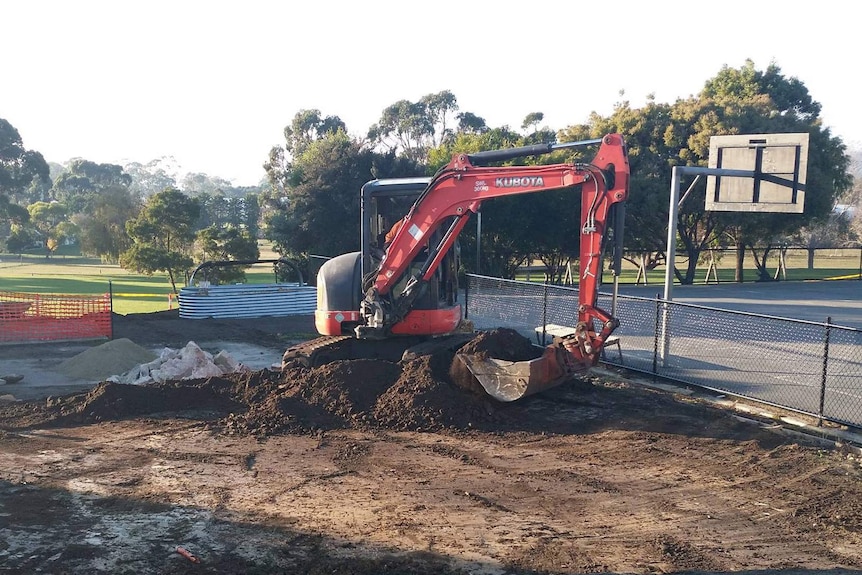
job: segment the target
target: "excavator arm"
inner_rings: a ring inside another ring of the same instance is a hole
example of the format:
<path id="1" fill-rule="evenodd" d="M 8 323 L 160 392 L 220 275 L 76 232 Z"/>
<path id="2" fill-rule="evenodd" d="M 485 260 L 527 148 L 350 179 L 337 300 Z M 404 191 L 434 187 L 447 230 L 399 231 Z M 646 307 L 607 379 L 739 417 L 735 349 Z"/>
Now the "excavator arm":
<path id="1" fill-rule="evenodd" d="M 629 180 L 629 166 L 623 137 L 617 134 L 610 134 L 599 140 L 466 154 L 455 155 L 448 165 L 437 173 L 405 217 L 378 268 L 366 279 L 360 311 L 364 323 L 356 329 L 360 338 L 387 338 L 392 327 L 403 320 L 425 283 L 431 280 L 437 268 L 472 214 L 476 213 L 484 200 L 507 196 L 544 192 L 581 185 L 579 310 L 574 337 L 567 338 L 566 347 L 575 357 L 577 363 L 595 364 L 604 341 L 618 325 L 618 321 L 596 306 L 602 260 L 602 246 L 610 207 L 627 199 Z M 547 153 L 555 149 L 600 142 L 600 147 L 593 161 L 588 163 L 493 167 L 476 165 L 515 157 Z M 438 242 L 429 246 L 427 239 L 445 222 L 448 226 Z M 404 281 L 404 276 L 422 256 L 422 264 Z M 602 327 L 597 333 L 593 330 L 594 321 Z M 395 285 L 404 287 L 396 294 Z"/>

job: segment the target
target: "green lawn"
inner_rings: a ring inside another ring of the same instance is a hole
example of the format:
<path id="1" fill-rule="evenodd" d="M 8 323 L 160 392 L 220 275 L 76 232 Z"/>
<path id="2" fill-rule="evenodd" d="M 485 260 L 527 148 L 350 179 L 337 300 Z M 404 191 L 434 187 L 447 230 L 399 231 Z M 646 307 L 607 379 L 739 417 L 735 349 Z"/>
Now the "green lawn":
<path id="1" fill-rule="evenodd" d="M 88 295 L 105 294 L 112 290 L 114 311 L 121 314 L 144 313 L 169 309 L 170 283 L 165 274 L 149 276 L 128 273 L 117 265 L 103 264 L 98 261 L 77 257 L 59 257 L 48 259 L 42 257 L 20 258 L 2 254 L 0 258 L 0 290 L 13 292 Z"/>
<path id="2" fill-rule="evenodd" d="M 56 256 L 49 258 L 38 256 L 0 254 L 0 291 L 49 294 L 97 295 L 112 292 L 114 312 L 122 314 L 162 311 L 177 307 L 177 301 L 169 299 L 172 289 L 167 274 L 156 274 L 149 276 L 129 272 L 114 264 L 105 264 L 96 259 L 73 256 Z M 275 280 L 271 264 L 259 264 L 247 272 L 248 283 L 270 283 Z M 185 285 L 185 278 L 178 278 L 178 290 Z"/>
<path id="3" fill-rule="evenodd" d="M 786 280 L 792 281 L 839 279 L 850 279 L 859 278 L 862 265 L 858 253 L 849 252 L 844 255 L 815 257 L 813 268 L 808 268 L 807 258 L 801 257 L 787 257 L 786 264 Z M 733 258 L 723 258 L 717 265 L 716 271 L 719 282 L 735 282 L 735 264 Z M 626 260 L 621 271 L 620 284 L 644 283 L 643 277 L 639 278 L 637 268 Z M 664 285 L 665 267 L 660 266 L 647 272 L 647 285 Z M 754 264 L 746 259 L 744 270 L 744 282 L 757 282 L 758 275 Z M 521 271 L 516 279 L 537 282 L 545 281 L 542 272 L 534 272 L 529 275 Z M 697 267 L 694 284 L 702 284 L 706 282 L 707 274 L 707 265 Z M 778 266 L 777 258 L 770 258 L 767 268 L 771 277 L 774 277 Z M 686 261 L 677 259 L 676 265 L 681 271 L 685 271 Z M 710 282 L 715 282 L 715 274 L 710 274 Z M 607 273 L 604 281 L 611 281 Z"/>
<path id="4" fill-rule="evenodd" d="M 57 254 L 47 259 L 43 254 L 12 255 L 0 253 L 0 291 L 49 294 L 96 295 L 113 292 L 113 308 L 116 313 L 124 314 L 162 311 L 177 307 L 177 300 L 169 298 L 172 290 L 167 274 L 162 273 L 149 276 L 129 272 L 114 264 L 104 264 L 99 259 L 80 256 L 76 251 L 64 247 Z M 271 283 L 275 279 L 271 264 L 259 264 L 246 271 L 247 281 L 251 283 Z M 279 256 L 264 242 L 261 246 L 261 258 L 274 259 Z M 185 286 L 185 277 L 177 278 L 177 290 Z"/>

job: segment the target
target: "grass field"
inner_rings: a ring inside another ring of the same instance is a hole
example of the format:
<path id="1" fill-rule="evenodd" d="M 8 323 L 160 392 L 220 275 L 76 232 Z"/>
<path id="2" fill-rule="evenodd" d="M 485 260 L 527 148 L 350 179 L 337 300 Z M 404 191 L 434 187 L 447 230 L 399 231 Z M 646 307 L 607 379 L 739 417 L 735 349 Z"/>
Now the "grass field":
<path id="1" fill-rule="evenodd" d="M 858 279 L 862 270 L 862 249 L 854 249 L 817 250 L 812 269 L 808 267 L 807 251 L 803 250 L 789 250 L 785 260 L 785 274 L 779 275 L 779 279 L 790 281 L 841 279 Z M 715 273 L 709 273 L 709 281 L 727 282 L 735 282 L 735 260 L 732 254 L 726 254 L 716 262 Z M 643 277 L 638 278 L 638 268 L 629 261 L 624 260 L 619 281 L 624 284 L 644 283 Z M 750 254 L 746 254 L 744 262 L 744 282 L 752 282 L 758 279 L 756 268 Z M 664 284 L 665 266 L 660 266 L 646 272 L 646 284 Z M 698 265 L 694 281 L 695 285 L 707 282 L 708 265 Z M 516 279 L 539 282 L 543 281 L 543 275 L 539 270 L 528 274 L 524 272 L 519 273 Z M 771 277 L 775 277 L 779 264 L 779 259 L 777 254 L 767 259 L 767 268 Z M 677 255 L 676 268 L 684 272 L 687 260 Z M 536 262 L 535 268 L 540 266 L 540 262 Z"/>
<path id="2" fill-rule="evenodd" d="M 171 296 L 171 285 L 166 274 L 142 275 L 129 272 L 114 264 L 105 264 L 96 259 L 61 253 L 50 258 L 39 255 L 19 255 L 0 254 L 0 291 L 52 294 L 102 294 L 112 292 L 114 312 L 122 314 L 155 312 L 176 308 L 178 304 Z M 808 269 L 805 252 L 789 252 L 786 262 L 786 280 L 858 279 L 862 258 L 862 252 L 855 250 L 824 250 L 816 256 L 813 269 Z M 246 272 L 248 283 L 271 283 L 275 280 L 271 264 L 257 264 Z M 720 259 L 716 270 L 720 282 L 734 281 L 733 259 L 727 257 Z M 621 276 L 621 283 L 636 283 L 638 269 L 627 262 Z M 664 281 L 664 268 L 660 267 L 647 272 L 647 283 L 661 285 Z M 261 259 L 274 259 L 278 257 L 267 243 L 261 243 Z M 746 262 L 745 281 L 755 281 L 757 277 L 753 263 Z M 707 271 L 706 266 L 700 266 L 694 283 L 705 283 Z M 530 281 L 543 282 L 543 273 L 534 272 L 529 275 Z M 779 261 L 775 258 L 770 263 L 770 273 L 774 274 Z M 178 278 L 178 288 L 183 287 L 185 278 Z M 520 273 L 517 279 L 527 280 L 527 273 Z M 685 260 L 677 260 L 677 266 L 685 266 Z"/>
<path id="3" fill-rule="evenodd" d="M 156 312 L 176 308 L 178 304 L 171 296 L 172 290 L 167 274 L 162 273 L 149 276 L 126 271 L 116 264 L 106 264 L 95 258 L 88 258 L 73 254 L 61 254 L 47 258 L 43 255 L 22 255 L 0 254 L 0 291 L 49 294 L 90 295 L 113 293 L 113 310 L 120 314 Z M 270 283 L 275 280 L 271 264 L 258 264 L 246 272 L 248 283 Z M 265 243 L 261 248 L 261 259 L 274 259 L 278 257 Z M 177 278 L 177 289 L 183 288 L 185 278 Z"/>

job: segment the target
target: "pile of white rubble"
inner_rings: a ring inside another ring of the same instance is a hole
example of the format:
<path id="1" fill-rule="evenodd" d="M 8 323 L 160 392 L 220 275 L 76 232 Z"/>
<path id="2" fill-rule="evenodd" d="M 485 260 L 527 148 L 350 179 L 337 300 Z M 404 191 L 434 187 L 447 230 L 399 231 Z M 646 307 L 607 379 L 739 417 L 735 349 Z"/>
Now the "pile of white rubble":
<path id="1" fill-rule="evenodd" d="M 155 360 L 137 366 L 123 374 L 110 376 L 105 381 L 129 384 L 146 384 L 156 382 L 161 383 L 169 380 L 194 379 L 225 375 L 231 373 L 250 371 L 248 367 L 237 361 L 228 353 L 222 350 L 218 354 L 213 355 L 203 350 L 195 342 L 191 341 L 181 349 L 164 348 Z"/>

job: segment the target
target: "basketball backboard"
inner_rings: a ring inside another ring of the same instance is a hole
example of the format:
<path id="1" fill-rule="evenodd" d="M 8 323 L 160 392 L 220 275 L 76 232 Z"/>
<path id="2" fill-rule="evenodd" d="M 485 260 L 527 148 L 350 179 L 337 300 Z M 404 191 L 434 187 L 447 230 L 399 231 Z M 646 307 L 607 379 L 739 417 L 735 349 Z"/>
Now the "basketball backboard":
<path id="1" fill-rule="evenodd" d="M 720 175 L 708 175 L 707 182 L 706 209 L 716 211 L 803 213 L 804 201 L 807 168 L 809 133 L 783 133 L 777 134 L 735 135 L 715 136 L 710 138 L 709 168 L 751 171 L 752 177 Z"/>

